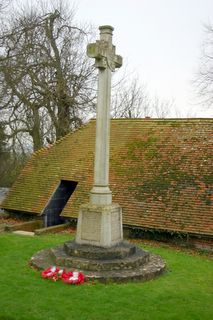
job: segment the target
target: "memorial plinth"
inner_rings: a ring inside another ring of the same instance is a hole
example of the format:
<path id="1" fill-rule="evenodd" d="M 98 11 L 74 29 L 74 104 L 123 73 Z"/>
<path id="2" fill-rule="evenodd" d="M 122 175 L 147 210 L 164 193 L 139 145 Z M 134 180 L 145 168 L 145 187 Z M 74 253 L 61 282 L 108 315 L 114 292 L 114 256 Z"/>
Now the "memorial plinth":
<path id="1" fill-rule="evenodd" d="M 83 244 L 87 244 L 95 246 L 104 247 L 110 247 L 115 245 L 119 243 L 123 240 L 122 215 L 122 210 L 120 206 L 116 204 L 106 205 L 95 205 L 89 204 L 81 206 L 78 218 L 78 222 L 76 239 L 76 243 Z"/>
<path id="2" fill-rule="evenodd" d="M 118 245 L 106 248 L 88 245 L 80 245 L 73 241 L 68 241 L 61 246 L 54 248 L 42 250 L 34 255 L 31 259 L 30 264 L 37 269 L 42 270 L 54 265 L 62 269 L 66 268 L 67 271 L 77 270 L 84 273 L 86 281 L 95 280 L 106 283 L 107 282 L 147 281 L 161 275 L 165 269 L 165 264 L 161 257 L 157 255 L 149 253 L 126 241 L 123 241 Z"/>

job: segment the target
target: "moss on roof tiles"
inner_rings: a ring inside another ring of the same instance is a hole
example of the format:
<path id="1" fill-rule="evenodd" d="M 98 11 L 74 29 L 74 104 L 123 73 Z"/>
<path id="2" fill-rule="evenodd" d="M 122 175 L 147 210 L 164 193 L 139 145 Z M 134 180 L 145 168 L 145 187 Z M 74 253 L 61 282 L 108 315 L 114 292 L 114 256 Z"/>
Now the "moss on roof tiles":
<path id="1" fill-rule="evenodd" d="M 114 202 L 118 202 L 123 208 L 124 215 L 123 219 L 125 224 L 144 227 L 213 235 L 213 183 L 212 168 L 213 146 L 212 138 L 213 134 L 213 119 L 171 119 L 167 120 L 147 119 L 116 119 L 111 121 L 110 174 L 110 181 Z M 74 133 L 68 135 L 52 146 L 35 153 L 29 161 L 14 185 L 2 206 L 11 210 L 17 210 L 41 214 L 61 179 L 77 181 L 78 185 L 74 193 L 68 202 L 62 214 L 68 217 L 77 217 L 79 206 L 89 200 L 89 191 L 92 187 L 95 138 L 95 119 Z"/>

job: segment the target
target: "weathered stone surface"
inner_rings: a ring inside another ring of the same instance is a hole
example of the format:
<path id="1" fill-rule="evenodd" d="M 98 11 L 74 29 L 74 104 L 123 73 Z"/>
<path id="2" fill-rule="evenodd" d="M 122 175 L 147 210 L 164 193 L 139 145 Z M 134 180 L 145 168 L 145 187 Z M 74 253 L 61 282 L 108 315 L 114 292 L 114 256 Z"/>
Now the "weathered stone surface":
<path id="1" fill-rule="evenodd" d="M 77 268 L 78 269 L 91 271 L 108 270 L 122 270 L 136 268 L 139 266 L 148 262 L 149 254 L 143 250 L 137 249 L 135 253 L 131 256 L 119 259 L 94 259 L 81 257 L 71 256 L 65 255 L 63 246 L 56 248 L 51 250 L 52 255 L 56 265 L 63 263 L 67 267 Z"/>
<path id="2" fill-rule="evenodd" d="M 113 27 L 107 25 L 99 27 L 100 33 L 100 40 L 97 40 L 96 43 L 88 44 L 87 51 L 88 56 L 95 59 L 95 65 L 98 69 L 98 86 L 97 109 L 96 138 L 95 158 L 94 179 L 94 184 L 90 194 L 90 203 L 96 205 L 110 205 L 112 202 L 112 196 L 111 191 L 109 188 L 109 151 L 110 129 L 110 112 L 111 90 L 111 72 L 122 66 L 122 58 L 115 53 L 116 49 L 112 42 Z"/>
<path id="3" fill-rule="evenodd" d="M 34 255 L 33 255 L 30 260 L 30 264 L 33 268 L 34 267 L 39 270 L 43 270 L 54 264 L 54 262 L 51 255 L 50 249 L 46 249 L 38 252 Z"/>
<path id="4" fill-rule="evenodd" d="M 74 241 L 68 241 L 64 243 L 64 251 L 69 255 L 77 257 L 83 257 L 83 258 L 107 260 L 116 259 L 121 259 L 129 256 L 134 254 L 136 251 L 136 246 L 132 244 L 127 241 L 123 241 L 120 243 L 114 246 L 108 248 L 98 247 L 97 246 L 81 245 L 78 244 Z"/>
<path id="5" fill-rule="evenodd" d="M 118 254 L 119 246 L 113 248 L 107 249 L 105 251 L 105 255 L 103 258 L 103 248 L 95 248 L 92 246 L 79 246 L 74 242 L 69 242 L 59 247 L 43 250 L 35 254 L 31 259 L 30 264 L 40 270 L 44 269 L 50 266 L 55 265 L 62 268 L 66 268 L 66 270 L 78 270 L 83 272 L 87 280 L 97 280 L 103 282 L 113 281 L 116 282 L 125 282 L 135 280 L 139 280 L 143 281 L 152 279 L 164 272 L 166 266 L 165 263 L 160 256 L 149 253 L 135 246 L 125 242 L 123 246 L 126 256 L 121 258 L 112 258 L 112 255 Z M 69 255 L 68 251 L 75 254 L 73 255 Z M 85 252 L 87 248 L 87 254 L 85 259 Z M 89 258 L 90 254 L 93 259 Z M 98 254 L 99 251 L 100 257 Z"/>
<path id="6" fill-rule="evenodd" d="M 78 219 L 76 239 L 77 244 L 84 244 L 96 246 L 107 247 L 113 246 L 119 243 L 123 240 L 122 217 L 122 211 L 121 207 L 117 204 L 105 205 L 98 205 L 86 204 L 81 206 Z"/>

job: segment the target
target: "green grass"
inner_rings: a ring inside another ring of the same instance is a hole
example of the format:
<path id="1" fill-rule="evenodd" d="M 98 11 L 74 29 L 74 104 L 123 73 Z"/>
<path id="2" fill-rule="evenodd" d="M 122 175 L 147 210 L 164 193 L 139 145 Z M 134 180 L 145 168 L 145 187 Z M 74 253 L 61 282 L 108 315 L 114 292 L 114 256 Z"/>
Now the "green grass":
<path id="1" fill-rule="evenodd" d="M 76 286 L 66 285 L 60 282 L 55 283 L 41 278 L 40 273 L 30 268 L 28 262 L 31 256 L 36 252 L 44 248 L 54 246 L 69 239 L 69 235 L 50 235 L 34 237 L 27 237 L 10 234 L 0 234 L 0 320 L 83 320 L 144 320 L 164 320 L 168 319 L 195 320 L 205 320 L 213 319 L 213 262 L 205 256 L 193 255 L 170 248 L 145 246 L 151 251 L 159 254 L 167 261 L 168 272 L 159 278 L 145 283 L 111 284 L 106 285 L 100 284 Z"/>

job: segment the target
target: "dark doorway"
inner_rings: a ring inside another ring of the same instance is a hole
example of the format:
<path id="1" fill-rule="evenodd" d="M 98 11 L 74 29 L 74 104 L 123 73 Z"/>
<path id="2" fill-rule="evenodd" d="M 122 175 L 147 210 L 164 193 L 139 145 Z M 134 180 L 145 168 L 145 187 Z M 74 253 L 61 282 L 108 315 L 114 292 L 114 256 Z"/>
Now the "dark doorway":
<path id="1" fill-rule="evenodd" d="M 45 208 L 43 212 L 44 218 L 44 223 L 45 227 L 47 227 L 55 225 L 64 223 L 64 220 L 60 215 L 62 211 L 75 189 L 77 185 L 77 182 L 73 181 L 61 180 L 60 184 L 59 185 L 53 194 L 50 200 Z"/>

